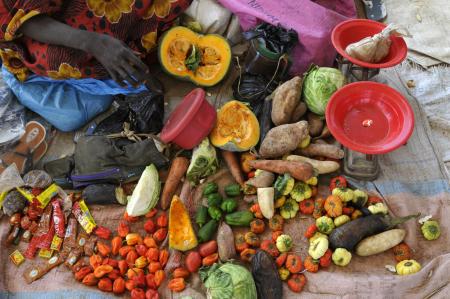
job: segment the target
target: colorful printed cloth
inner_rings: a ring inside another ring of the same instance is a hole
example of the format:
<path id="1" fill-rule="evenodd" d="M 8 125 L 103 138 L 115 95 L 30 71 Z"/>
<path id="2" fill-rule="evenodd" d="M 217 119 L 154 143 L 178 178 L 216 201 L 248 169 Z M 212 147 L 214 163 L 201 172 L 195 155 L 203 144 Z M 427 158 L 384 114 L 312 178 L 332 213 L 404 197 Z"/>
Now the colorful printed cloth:
<path id="1" fill-rule="evenodd" d="M 134 51 L 140 53 L 141 58 L 145 58 L 155 46 L 158 34 L 168 28 L 173 20 L 187 8 L 192 0 L 50 0 L 0 0 L 0 53 L 4 66 L 21 81 L 25 81 L 29 74 L 33 73 L 55 79 L 84 78 L 103 78 L 108 76 L 107 72 L 99 62 L 87 53 L 70 48 L 40 43 L 18 33 L 20 26 L 29 19 L 40 14 L 47 14 L 59 21 L 79 29 L 110 35 L 124 42 Z"/>

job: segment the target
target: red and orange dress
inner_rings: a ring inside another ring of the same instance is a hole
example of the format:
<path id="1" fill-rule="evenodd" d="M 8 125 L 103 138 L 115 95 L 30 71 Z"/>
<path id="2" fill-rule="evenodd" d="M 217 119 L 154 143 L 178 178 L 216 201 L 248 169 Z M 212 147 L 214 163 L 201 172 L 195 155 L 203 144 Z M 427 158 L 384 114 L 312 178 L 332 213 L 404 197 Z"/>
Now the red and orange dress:
<path id="1" fill-rule="evenodd" d="M 21 81 L 25 81 L 31 73 L 56 79 L 103 78 L 108 77 L 108 73 L 99 62 L 89 54 L 79 50 L 65 47 L 41 43 L 18 33 L 20 26 L 29 19 L 40 14 L 46 14 L 57 20 L 75 28 L 109 35 L 121 40 L 144 59 L 156 46 L 158 34 L 168 28 L 176 17 L 180 15 L 190 4 L 191 0 L 31 0 L 0 0 L 0 53 L 4 67 Z"/>

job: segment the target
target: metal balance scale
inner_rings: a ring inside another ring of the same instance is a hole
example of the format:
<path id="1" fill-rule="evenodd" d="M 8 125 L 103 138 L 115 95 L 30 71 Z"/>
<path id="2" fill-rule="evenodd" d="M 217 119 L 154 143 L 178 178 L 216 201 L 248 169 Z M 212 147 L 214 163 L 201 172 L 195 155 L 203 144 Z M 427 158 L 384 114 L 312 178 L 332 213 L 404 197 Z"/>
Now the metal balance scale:
<path id="1" fill-rule="evenodd" d="M 370 81 L 382 68 L 392 67 L 400 63 L 406 58 L 407 48 L 405 41 L 400 37 L 391 37 L 392 42 L 389 55 L 382 61 L 376 64 L 364 62 L 349 56 L 344 50 L 349 44 L 381 32 L 386 25 L 374 21 L 362 19 L 356 19 L 343 22 L 336 26 L 332 33 L 332 42 L 338 53 L 337 61 L 340 69 L 350 83 L 333 94 L 327 106 L 326 115 L 327 124 L 332 134 L 344 147 L 345 154 L 344 161 L 344 173 L 352 177 L 363 180 L 374 180 L 379 174 L 378 156 L 392 151 L 405 144 L 411 135 L 414 127 L 414 114 L 407 100 L 396 90 L 386 85 Z"/>

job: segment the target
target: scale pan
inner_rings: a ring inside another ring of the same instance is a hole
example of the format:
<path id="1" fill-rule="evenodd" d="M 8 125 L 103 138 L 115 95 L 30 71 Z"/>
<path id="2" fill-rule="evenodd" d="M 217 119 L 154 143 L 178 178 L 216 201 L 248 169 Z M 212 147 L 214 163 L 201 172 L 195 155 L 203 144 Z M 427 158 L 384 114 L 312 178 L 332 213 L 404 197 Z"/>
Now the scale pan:
<path id="1" fill-rule="evenodd" d="M 406 58 L 407 52 L 407 45 L 402 37 L 390 36 L 392 42 L 388 56 L 378 63 L 369 63 L 351 57 L 345 52 L 345 48 L 350 44 L 358 41 L 364 38 L 381 32 L 387 25 L 372 20 L 360 19 L 353 19 L 342 22 L 333 29 L 331 38 L 333 46 L 334 46 L 338 53 L 351 62 L 359 66 L 370 68 L 385 68 L 392 67 L 402 62 Z"/>
<path id="2" fill-rule="evenodd" d="M 326 118 L 327 124 L 332 134 L 341 144 L 350 149 L 361 153 L 370 154 L 382 154 L 390 152 L 405 144 L 413 132 L 414 124 L 414 116 L 412 108 L 404 97 L 396 90 L 386 85 L 380 83 L 367 81 L 362 81 L 349 84 L 336 91 L 331 97 L 326 110 Z"/>

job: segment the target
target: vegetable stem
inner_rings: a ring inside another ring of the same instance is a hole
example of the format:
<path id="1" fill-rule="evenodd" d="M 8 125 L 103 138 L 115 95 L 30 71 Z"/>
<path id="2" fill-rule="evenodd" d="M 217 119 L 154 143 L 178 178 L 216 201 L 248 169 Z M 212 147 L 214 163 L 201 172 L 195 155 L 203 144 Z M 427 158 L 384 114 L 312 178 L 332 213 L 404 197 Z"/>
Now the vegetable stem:
<path id="1" fill-rule="evenodd" d="M 413 218 L 417 218 L 420 217 L 421 213 L 419 212 L 418 214 L 414 214 L 403 217 L 392 218 L 390 222 L 391 223 L 390 227 L 395 227 L 395 226 L 403 223 Z"/>

